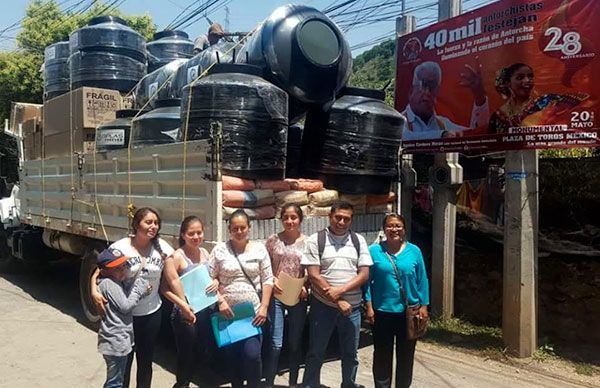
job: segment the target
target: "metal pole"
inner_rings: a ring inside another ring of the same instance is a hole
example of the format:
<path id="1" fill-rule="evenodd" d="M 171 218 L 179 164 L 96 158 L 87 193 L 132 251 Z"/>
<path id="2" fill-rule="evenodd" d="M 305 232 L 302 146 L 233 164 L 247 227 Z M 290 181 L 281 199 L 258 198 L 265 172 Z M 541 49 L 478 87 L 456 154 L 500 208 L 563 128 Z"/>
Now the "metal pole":
<path id="1" fill-rule="evenodd" d="M 454 310 L 454 278 L 455 256 L 456 210 L 456 186 L 462 183 L 462 167 L 458 164 L 458 153 L 449 153 L 445 154 L 434 154 L 434 166 L 430 171 L 430 181 L 433 187 L 433 210 L 432 225 L 433 231 L 432 242 L 432 273 L 431 298 L 433 314 L 447 319 L 453 316 Z M 461 0 L 440 0 L 438 4 L 438 15 L 440 21 L 460 14 L 461 8 Z"/>

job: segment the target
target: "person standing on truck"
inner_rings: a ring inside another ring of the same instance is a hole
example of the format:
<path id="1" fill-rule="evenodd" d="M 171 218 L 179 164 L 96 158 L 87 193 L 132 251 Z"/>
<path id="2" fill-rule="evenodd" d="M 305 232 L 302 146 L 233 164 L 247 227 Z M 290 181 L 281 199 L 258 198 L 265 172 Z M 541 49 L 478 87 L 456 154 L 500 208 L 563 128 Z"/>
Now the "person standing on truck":
<path id="1" fill-rule="evenodd" d="M 267 387 L 273 387 L 284 336 L 284 319 L 286 310 L 288 319 L 289 369 L 289 387 L 297 386 L 298 373 L 302 356 L 302 349 L 301 342 L 307 310 L 307 288 L 303 287 L 300 294 L 300 299 L 296 305 L 288 306 L 275 297 L 272 298 L 269 307 L 269 345 L 265 362 L 265 375 Z M 300 207 L 294 204 L 285 204 L 281 210 L 280 217 L 284 230 L 267 238 L 265 245 L 269 254 L 274 276 L 274 296 L 282 292 L 278 285 L 278 277 L 283 273 L 293 278 L 304 278 L 305 270 L 301 264 L 306 239 L 300 228 L 303 218 L 303 213 Z"/>
<path id="2" fill-rule="evenodd" d="M 116 249 L 106 249 L 97 256 L 98 264 L 102 278 L 98 286 L 99 291 L 108 301 L 105 314 L 100 323 L 98 334 L 98 350 L 104 357 L 107 367 L 107 376 L 103 388 L 122 388 L 128 356 L 131 352 L 134 341 L 132 318 L 131 312 L 141 298 L 150 292 L 152 288 L 146 279 L 141 276 L 136 277 L 131 289 L 127 291 L 123 283 L 127 276 L 127 262 L 129 258 Z"/>
<path id="3" fill-rule="evenodd" d="M 148 280 L 152 288 L 152 292 L 144 297 L 133 310 L 133 322 L 135 346 L 133 351 L 128 360 L 123 386 L 128 388 L 133 357 L 133 353 L 135 353 L 137 367 L 136 388 L 150 388 L 152 377 L 152 365 L 155 345 L 161 325 L 161 308 L 162 302 L 159 295 L 159 291 L 162 273 L 164 266 L 164 260 L 174 252 L 173 248 L 165 241 L 159 238 L 161 220 L 157 211 L 151 208 L 145 207 L 137 210 L 132 220 L 133 236 L 124 238 L 113 243 L 109 248 L 119 250 L 128 257 L 128 283 L 132 282 L 139 273 Z M 98 292 L 96 284 L 97 273 L 92 277 L 91 288 L 92 297 L 99 312 L 104 316 L 106 299 Z"/>
<path id="4" fill-rule="evenodd" d="M 309 348 L 303 382 L 305 388 L 318 388 L 320 384 L 320 373 L 329 340 L 336 327 L 338 331 L 342 368 L 342 388 L 364 387 L 355 382 L 358 368 L 358 360 L 357 353 L 361 322 L 361 309 L 362 297 L 361 286 L 369 279 L 369 268 L 373 263 L 364 237 L 350 230 L 354 207 L 346 201 L 337 201 L 332 205 L 329 217 L 329 227 L 312 235 L 307 239 L 305 253 L 301 263 L 307 268 L 313 295 L 310 306 L 309 323 Z"/>
<path id="5" fill-rule="evenodd" d="M 209 252 L 201 246 L 204 240 L 204 229 L 201 220 L 196 216 L 185 217 L 181 224 L 179 238 L 179 247 L 172 256 L 166 259 L 163 274 L 164 281 L 161 285 L 164 296 L 174 303 L 171 318 L 171 322 L 177 349 L 177 360 L 176 383 L 172 388 L 188 388 L 193 376 L 195 366 L 199 365 L 199 353 L 208 347 L 211 338 L 210 315 L 213 311 L 209 308 L 202 310 L 195 314 L 195 322 L 191 322 L 186 317 L 193 313 L 184 295 L 179 277 L 197 267 L 208 264 Z M 218 289 L 218 281 L 214 280 L 206 289 L 206 293 L 215 293 Z M 181 311 L 189 311 L 185 314 Z"/>
<path id="6" fill-rule="evenodd" d="M 208 48 L 213 45 L 217 44 L 225 35 L 225 33 L 222 27 L 219 23 L 213 23 L 209 28 L 207 34 L 204 34 L 195 39 L 193 53 L 197 54 Z"/>
<path id="7" fill-rule="evenodd" d="M 219 312 L 229 319 L 233 318 L 232 307 L 244 303 L 251 303 L 256 311 L 252 324 L 256 326 L 262 326 L 267 320 L 268 309 L 273 287 L 273 276 L 268 252 L 263 243 L 249 241 L 250 223 L 248 215 L 242 210 L 238 209 L 231 214 L 228 223 L 230 238 L 228 242 L 216 244 L 210 256 L 209 266 L 211 277 L 219 281 L 218 306 Z M 232 374 L 231 381 L 233 388 L 243 387 L 244 380 L 248 381 L 246 387 L 255 388 L 260 385 L 262 370 L 261 348 L 262 344 L 262 333 L 224 347 L 228 366 Z"/>

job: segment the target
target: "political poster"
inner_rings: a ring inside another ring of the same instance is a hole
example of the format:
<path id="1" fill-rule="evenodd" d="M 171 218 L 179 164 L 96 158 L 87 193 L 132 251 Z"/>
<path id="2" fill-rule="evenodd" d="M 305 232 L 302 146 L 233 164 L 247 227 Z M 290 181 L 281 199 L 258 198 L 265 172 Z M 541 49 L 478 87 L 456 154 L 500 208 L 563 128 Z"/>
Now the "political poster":
<path id="1" fill-rule="evenodd" d="M 590 147 L 600 146 L 598 121 L 600 85 L 598 51 L 600 42 L 597 38 L 600 24 L 600 6 L 596 0 L 503 0 L 447 20 L 398 38 L 396 78 L 395 108 L 406 116 L 407 120 L 403 130 L 402 145 L 404 153 L 476 151 Z"/>

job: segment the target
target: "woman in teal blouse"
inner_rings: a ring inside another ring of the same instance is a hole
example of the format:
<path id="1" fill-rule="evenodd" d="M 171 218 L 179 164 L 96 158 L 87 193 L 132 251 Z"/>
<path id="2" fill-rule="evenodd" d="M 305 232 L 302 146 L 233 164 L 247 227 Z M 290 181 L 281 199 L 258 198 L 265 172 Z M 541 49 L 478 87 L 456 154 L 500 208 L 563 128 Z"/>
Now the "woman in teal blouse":
<path id="1" fill-rule="evenodd" d="M 370 269 L 370 278 L 365 287 L 365 296 L 367 311 L 367 318 L 373 327 L 373 339 L 374 343 L 373 366 L 374 385 L 376 388 L 391 387 L 394 338 L 396 342 L 396 359 L 395 388 L 411 386 L 416 340 L 406 340 L 406 308 L 395 271 L 390 261 L 392 258 L 397 268 L 404 288 L 406 292 L 409 305 L 421 304 L 420 314 L 424 318 L 428 316 L 429 294 L 429 286 L 421 249 L 405 240 L 405 219 L 397 214 L 389 214 L 384 218 L 383 225 L 386 240 L 378 244 L 373 244 L 369 248 L 374 264 Z"/>

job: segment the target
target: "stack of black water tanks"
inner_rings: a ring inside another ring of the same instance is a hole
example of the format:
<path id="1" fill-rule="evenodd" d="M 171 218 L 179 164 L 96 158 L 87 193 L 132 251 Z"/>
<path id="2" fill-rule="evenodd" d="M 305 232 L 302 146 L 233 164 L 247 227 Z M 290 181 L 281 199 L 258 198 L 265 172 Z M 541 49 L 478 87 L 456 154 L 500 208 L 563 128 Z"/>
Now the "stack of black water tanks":
<path id="1" fill-rule="evenodd" d="M 69 42 L 57 42 L 57 43 L 50 45 L 45 48 L 44 57 L 44 100 L 48 100 L 66 93 L 70 91 L 69 70 L 68 61 L 70 53 L 69 48 Z"/>
<path id="2" fill-rule="evenodd" d="M 123 19 L 113 16 L 100 16 L 91 19 L 88 25 L 73 32 L 70 36 L 70 81 L 72 90 L 85 86 L 96 87 L 117 90 L 123 92 L 129 92 L 146 73 L 146 51 L 144 38 L 138 33 L 129 27 Z"/>
<path id="3" fill-rule="evenodd" d="M 176 30 L 165 30 L 153 34 L 153 40 L 147 43 L 146 47 L 148 55 L 148 74 L 177 59 L 187 59 L 193 57 L 193 50 L 194 46 L 193 42 L 189 40 L 189 36 L 185 32 Z"/>

